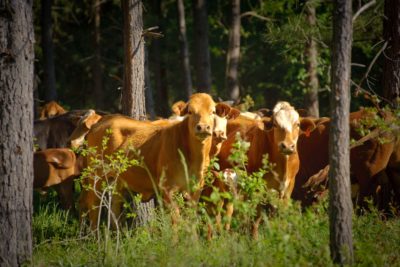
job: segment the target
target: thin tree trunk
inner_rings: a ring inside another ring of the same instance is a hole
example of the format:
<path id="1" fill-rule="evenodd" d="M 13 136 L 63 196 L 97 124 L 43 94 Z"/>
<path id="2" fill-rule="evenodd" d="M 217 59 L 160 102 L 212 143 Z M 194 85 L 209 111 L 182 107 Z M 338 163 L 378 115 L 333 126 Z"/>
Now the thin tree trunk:
<path id="1" fill-rule="evenodd" d="M 226 79 L 226 85 L 228 94 L 231 100 L 239 100 L 240 92 L 238 78 L 238 72 L 240 52 L 240 30 L 241 24 L 240 11 L 240 0 L 232 0 L 231 19 L 231 23 L 229 31 L 229 42 L 227 56 Z"/>
<path id="2" fill-rule="evenodd" d="M 316 42 L 311 34 L 308 39 L 306 46 L 306 52 L 307 68 L 308 76 L 306 88 L 305 101 L 305 106 L 310 116 L 319 117 L 319 99 L 318 97 L 319 83 L 317 71 L 318 61 L 318 51 Z M 316 26 L 316 13 L 315 8 L 312 3 L 308 2 L 306 5 L 307 20 L 311 28 Z"/>
<path id="3" fill-rule="evenodd" d="M 395 107 L 400 107 L 400 1 L 396 0 L 385 0 L 384 15 L 384 38 L 388 43 L 387 49 L 385 51 L 384 63 L 383 80 L 384 97 L 392 102 Z"/>
<path id="4" fill-rule="evenodd" d="M 103 80 L 102 82 L 103 73 L 101 55 L 101 31 L 100 27 L 101 23 L 101 0 L 93 0 L 93 26 L 94 55 L 92 63 L 92 70 L 94 90 L 93 89 L 95 100 L 96 108 L 100 109 L 104 109 L 104 103 Z"/>
<path id="5" fill-rule="evenodd" d="M 58 99 L 57 98 L 56 83 L 54 61 L 54 53 L 52 37 L 52 19 L 51 14 L 52 0 L 41 0 L 41 14 L 42 44 L 43 55 L 44 71 L 44 76 L 45 98 L 46 102 Z"/>
<path id="6" fill-rule="evenodd" d="M 193 92 L 193 88 L 191 74 L 190 66 L 189 51 L 187 38 L 186 33 L 185 9 L 184 5 L 183 0 L 177 0 L 178 13 L 179 21 L 179 31 L 180 49 L 182 64 L 183 72 L 184 78 L 183 76 L 184 84 L 184 89 L 186 93 L 187 98 L 188 100 L 190 96 Z"/>
<path id="7" fill-rule="evenodd" d="M 155 113 L 154 104 L 153 91 L 151 86 L 150 75 L 149 65 L 148 54 L 148 47 L 146 46 L 144 47 L 145 53 L 145 64 L 144 62 L 145 68 L 145 98 L 146 110 L 150 116 L 150 119 L 153 120 L 155 119 Z"/>
<path id="8" fill-rule="evenodd" d="M 33 183 L 33 94 L 34 60 L 34 35 L 32 1 L 15 0 L 2 2 L 1 6 L 0 27 L 0 171 L 0 266 L 16 266 L 29 265 L 32 255 L 32 232 L 31 228 Z"/>
<path id="9" fill-rule="evenodd" d="M 136 119 L 140 119 L 146 116 L 145 107 L 144 78 L 144 42 L 142 36 L 143 27 L 142 10 L 142 0 L 121 0 L 122 2 L 123 15 L 124 19 L 124 49 L 125 53 L 124 60 L 124 83 L 122 93 L 122 113 Z"/>
<path id="10" fill-rule="evenodd" d="M 207 1 L 208 0 L 193 0 L 194 33 L 195 53 L 195 68 L 196 86 L 198 92 L 204 92 L 209 93 L 211 89 L 211 68 L 209 47 L 208 28 Z"/>
<path id="11" fill-rule="evenodd" d="M 349 149 L 350 145 L 349 134 L 350 90 L 351 64 L 352 28 L 352 8 L 350 0 L 336 0 L 333 15 L 333 39 L 332 62 L 332 80 L 330 101 L 331 105 L 331 124 L 329 145 L 330 155 L 329 186 L 329 206 L 330 228 L 330 246 L 331 256 L 334 262 L 343 265 L 353 263 L 352 219 L 352 207 L 350 185 L 350 172 Z"/>
<path id="12" fill-rule="evenodd" d="M 164 60 L 164 53 L 161 41 L 162 42 L 165 42 L 165 39 L 161 40 L 162 39 L 154 39 L 153 42 L 153 55 L 154 69 L 155 73 L 154 73 L 156 93 L 157 96 L 156 101 L 158 109 L 157 112 L 159 114 L 163 117 L 167 117 L 170 112 L 168 101 L 168 88 L 166 78 L 166 70 Z M 163 26 L 163 16 L 161 6 L 161 0 L 154 0 L 153 4 L 157 18 L 157 24 L 162 32 Z"/>

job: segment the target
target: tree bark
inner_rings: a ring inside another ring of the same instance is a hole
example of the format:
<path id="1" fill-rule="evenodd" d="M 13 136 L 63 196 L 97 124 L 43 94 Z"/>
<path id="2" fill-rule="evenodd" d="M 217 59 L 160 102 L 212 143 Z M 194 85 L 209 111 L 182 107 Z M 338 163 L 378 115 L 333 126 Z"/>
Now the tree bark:
<path id="1" fill-rule="evenodd" d="M 102 82 L 103 73 L 101 55 L 101 31 L 100 27 L 101 23 L 101 0 L 93 0 L 93 33 L 94 51 L 94 55 L 92 63 L 92 70 L 94 91 L 95 102 L 96 108 L 100 109 L 104 109 L 104 103 L 103 80 Z"/>
<path id="2" fill-rule="evenodd" d="M 209 93 L 211 89 L 211 68 L 209 47 L 208 30 L 207 0 L 193 0 L 194 33 L 195 53 L 195 68 L 196 86 L 198 92 L 204 92 Z"/>
<path id="3" fill-rule="evenodd" d="M 384 12 L 385 16 L 384 17 L 383 26 L 384 38 L 388 43 L 387 47 L 385 51 L 384 63 L 383 80 L 384 97 L 390 101 L 396 107 L 400 107 L 400 2 L 397 0 L 385 0 Z"/>
<path id="4" fill-rule="evenodd" d="M 228 93 L 230 99 L 236 101 L 239 99 L 240 93 L 238 78 L 238 71 L 240 52 L 240 30 L 241 24 L 240 11 L 240 0 L 232 0 L 231 5 L 231 22 L 229 32 L 229 42 L 227 54 L 226 80 L 226 89 Z"/>
<path id="5" fill-rule="evenodd" d="M 153 42 L 153 51 L 154 73 L 156 93 L 157 96 L 156 101 L 158 109 L 157 112 L 159 114 L 163 117 L 169 116 L 170 112 L 168 101 L 168 88 L 166 78 L 166 70 L 164 60 L 164 53 L 162 45 L 162 42 L 165 42 L 165 39 L 154 39 Z M 157 19 L 157 23 L 161 32 L 163 28 L 163 15 L 161 7 L 161 0 L 154 0 L 153 5 Z"/>
<path id="6" fill-rule="evenodd" d="M 308 112 L 309 116 L 319 117 L 319 99 L 318 97 L 319 83 L 317 71 L 318 61 L 317 62 L 318 56 L 317 43 L 311 33 L 306 44 L 306 53 L 307 67 L 308 77 L 306 83 L 305 107 Z M 307 21 L 311 28 L 316 26 L 316 13 L 315 8 L 310 1 L 306 5 L 306 11 Z"/>
<path id="7" fill-rule="evenodd" d="M 122 113 L 135 119 L 142 119 L 146 116 L 145 107 L 144 78 L 144 41 L 142 37 L 143 26 L 142 11 L 142 0 L 121 0 L 122 2 L 123 15 L 124 19 L 124 49 L 125 53 L 124 60 L 124 83 L 122 91 Z"/>
<path id="8" fill-rule="evenodd" d="M 184 5 L 183 0 L 177 0 L 178 15 L 179 19 L 179 32 L 180 50 L 182 65 L 183 73 L 184 89 L 186 93 L 187 99 L 192 95 L 193 91 L 192 78 L 191 79 L 190 61 L 188 43 L 186 33 L 185 9 Z"/>
<path id="9" fill-rule="evenodd" d="M 54 53 L 52 37 L 52 19 L 51 14 L 52 0 L 41 0 L 41 14 L 42 44 L 43 55 L 44 71 L 44 77 L 45 97 L 45 101 L 49 102 L 50 101 L 57 100 L 56 82 L 54 62 Z"/>
<path id="10" fill-rule="evenodd" d="M 350 185 L 350 171 L 349 150 L 350 146 L 349 131 L 350 93 L 351 63 L 352 29 L 352 5 L 350 0 L 336 0 L 333 15 L 333 36 L 332 65 L 332 78 L 330 102 L 331 106 L 331 122 L 329 148 L 330 152 L 329 189 L 329 206 L 330 228 L 330 246 L 331 256 L 334 262 L 342 265 L 347 264 L 352 264 L 353 260 L 352 219 L 352 207 Z"/>
<path id="11" fill-rule="evenodd" d="M 2 2 L 0 6 L 0 171 L 0 266 L 17 266 L 26 265 L 32 256 L 32 232 L 31 228 L 33 183 L 33 114 L 34 36 L 32 1 L 20 0 Z"/>

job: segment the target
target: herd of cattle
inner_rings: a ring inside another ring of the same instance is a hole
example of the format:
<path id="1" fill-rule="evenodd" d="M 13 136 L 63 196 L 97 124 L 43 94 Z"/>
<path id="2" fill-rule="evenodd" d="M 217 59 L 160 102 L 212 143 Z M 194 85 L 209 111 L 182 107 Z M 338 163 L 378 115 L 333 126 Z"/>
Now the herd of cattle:
<path id="1" fill-rule="evenodd" d="M 276 190 L 284 201 L 290 198 L 301 201 L 304 206 L 310 205 L 326 193 L 327 179 L 321 179 L 311 188 L 305 186 L 310 177 L 323 171 L 329 163 L 329 138 L 330 118 L 301 117 L 298 111 L 287 102 L 278 102 L 269 114 L 244 113 L 224 103 L 215 103 L 208 94 L 198 93 L 192 95 L 188 102 L 177 102 L 172 108 L 174 115 L 168 119 L 162 119 L 154 121 L 140 121 L 117 114 L 106 114 L 89 110 L 76 110 L 67 112 L 53 101 L 42 107 L 41 118 L 34 123 L 35 144 L 39 147 L 34 156 L 34 188 L 42 190 L 54 186 L 59 195 L 62 207 L 70 209 L 75 207 L 73 196 L 74 180 L 88 164 L 86 159 L 73 153 L 71 147 L 80 147 L 85 139 L 89 147 L 101 148 L 104 136 L 108 135 L 109 139 L 105 154 L 109 155 L 121 149 L 125 150 L 132 146 L 139 151 L 146 167 L 140 166 L 132 166 L 118 178 L 117 191 L 128 190 L 141 194 L 143 202 L 151 199 L 157 191 L 162 193 L 166 205 L 172 202 L 171 195 L 175 192 L 184 192 L 186 197 L 193 201 L 198 201 L 202 194 L 210 194 L 210 188 L 204 187 L 205 172 L 208 168 L 211 158 L 216 156 L 225 177 L 233 177 L 231 169 L 232 165 L 228 159 L 237 134 L 250 143 L 246 170 L 250 173 L 257 171 L 263 166 L 263 155 L 268 154 L 268 158 L 274 167 L 273 171 L 267 172 L 264 176 L 268 189 Z M 392 127 L 392 131 L 382 131 L 366 139 L 350 150 L 352 196 L 355 203 L 363 206 L 367 197 L 371 198 L 380 209 L 389 210 L 391 205 L 400 203 L 400 139 L 397 127 Z M 92 228 L 96 228 L 98 221 L 98 208 L 100 200 L 93 190 L 82 190 L 79 202 L 80 214 L 87 213 Z M 362 137 L 357 129 L 363 120 L 372 116 L 383 116 L 388 125 L 399 119 L 390 113 L 380 114 L 363 109 L 351 114 L 350 119 L 351 138 L 358 140 Z M 123 194 L 115 194 L 113 212 L 119 216 Z M 85 179 L 86 186 L 101 192 L 101 182 L 96 182 L 92 179 Z M 195 177 L 198 184 L 197 190 L 190 191 L 186 175 Z M 215 180 L 215 185 L 222 190 L 226 190 L 226 181 Z M 182 154 L 186 162 L 186 169 L 182 163 Z M 229 206 L 230 217 L 234 209 Z M 102 178 L 101 171 L 97 175 Z M 385 136 L 385 142 L 380 141 Z"/>

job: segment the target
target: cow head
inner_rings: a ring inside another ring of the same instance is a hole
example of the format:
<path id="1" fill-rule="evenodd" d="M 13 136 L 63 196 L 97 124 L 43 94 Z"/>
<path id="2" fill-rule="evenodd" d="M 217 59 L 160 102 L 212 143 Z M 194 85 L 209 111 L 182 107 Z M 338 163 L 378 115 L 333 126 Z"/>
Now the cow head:
<path id="1" fill-rule="evenodd" d="M 98 115 L 94 110 L 90 110 L 78 121 L 77 126 L 73 132 L 71 134 L 69 138 L 70 142 L 70 147 L 72 148 L 76 148 L 80 147 L 83 143 L 85 137 L 93 125 L 97 123 L 102 117 L 103 116 Z"/>
<path id="2" fill-rule="evenodd" d="M 271 118 L 264 118 L 264 125 L 266 130 L 274 130 L 274 144 L 276 144 L 279 152 L 284 155 L 290 155 L 296 153 L 297 142 L 299 135 L 302 131 L 307 132 L 311 131 L 315 128 L 315 124 L 311 119 L 305 118 L 301 118 L 296 110 L 287 102 L 282 101 L 277 103 L 273 109 L 273 113 Z"/>

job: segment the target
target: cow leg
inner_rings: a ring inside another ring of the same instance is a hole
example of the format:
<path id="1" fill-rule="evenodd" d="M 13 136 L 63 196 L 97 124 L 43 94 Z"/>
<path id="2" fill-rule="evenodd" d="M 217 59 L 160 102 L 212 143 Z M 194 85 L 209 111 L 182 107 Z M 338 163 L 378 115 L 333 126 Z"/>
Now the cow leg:
<path id="1" fill-rule="evenodd" d="M 400 206 L 400 168 L 388 168 L 387 171 L 388 177 L 390 181 L 392 188 L 393 188 L 395 205 L 398 206 Z"/>
<path id="2" fill-rule="evenodd" d="M 70 177 L 61 183 L 56 185 L 55 189 L 58 195 L 61 205 L 62 208 L 66 210 L 71 210 L 73 213 L 75 210 L 73 197 L 74 187 L 74 177 Z"/>
<path id="3" fill-rule="evenodd" d="M 225 224 L 225 230 L 229 231 L 230 229 L 232 217 L 234 209 L 233 203 L 232 202 L 228 202 L 226 205 L 226 214 L 225 214 L 227 222 Z"/>
<path id="4" fill-rule="evenodd" d="M 385 170 L 383 170 L 375 176 L 376 180 L 377 180 L 376 195 L 376 202 L 378 209 L 384 211 L 386 214 L 390 211 L 389 207 L 390 201 L 390 184 L 389 179 Z M 380 190 L 377 189 L 379 188 Z"/>
<path id="5" fill-rule="evenodd" d="M 80 222 L 83 223 L 85 217 L 86 218 L 87 217 L 89 221 L 90 226 L 92 230 L 96 230 L 98 226 L 98 221 L 100 200 L 96 194 L 92 189 L 87 190 L 83 189 L 81 193 L 79 202 L 80 208 Z"/>
<path id="6" fill-rule="evenodd" d="M 259 205 L 257 208 L 257 215 L 252 227 L 252 236 L 254 240 L 258 240 L 259 234 L 259 226 L 262 220 L 262 207 Z"/>

